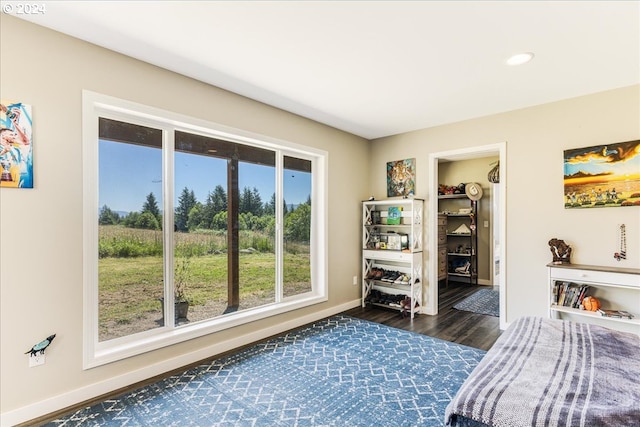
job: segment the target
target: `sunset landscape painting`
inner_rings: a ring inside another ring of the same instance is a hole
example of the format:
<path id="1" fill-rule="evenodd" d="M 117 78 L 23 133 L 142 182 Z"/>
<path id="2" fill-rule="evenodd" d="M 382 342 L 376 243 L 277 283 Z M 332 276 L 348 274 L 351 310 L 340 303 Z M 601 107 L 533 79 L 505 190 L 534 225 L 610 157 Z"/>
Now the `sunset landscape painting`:
<path id="1" fill-rule="evenodd" d="M 569 209 L 578 208 L 640 206 L 640 140 L 566 150 L 564 152 L 564 206 Z"/>

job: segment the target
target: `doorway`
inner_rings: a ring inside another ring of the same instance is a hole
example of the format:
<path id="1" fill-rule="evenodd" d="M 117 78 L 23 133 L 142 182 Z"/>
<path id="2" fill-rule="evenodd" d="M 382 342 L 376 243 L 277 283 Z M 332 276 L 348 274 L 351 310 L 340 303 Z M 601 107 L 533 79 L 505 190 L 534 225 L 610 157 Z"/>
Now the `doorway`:
<path id="1" fill-rule="evenodd" d="M 496 205 L 491 208 L 496 210 L 491 217 L 499 223 L 493 225 L 492 229 L 494 234 L 492 241 L 500 243 L 494 246 L 494 256 L 499 262 L 500 274 L 492 276 L 499 282 L 493 284 L 500 288 L 500 329 L 505 329 L 507 325 L 506 320 L 506 295 L 508 291 L 506 284 L 506 210 L 506 142 L 494 144 L 467 148 L 449 151 L 433 153 L 429 155 L 429 165 L 430 169 L 429 186 L 431 196 L 428 202 L 427 237 L 429 256 L 427 264 L 428 268 L 428 285 L 426 295 L 425 313 L 433 315 L 438 314 L 438 281 L 437 232 L 439 165 L 440 161 L 459 161 L 494 156 L 498 156 L 500 164 L 499 169 L 500 182 L 494 185 L 499 195 Z"/>

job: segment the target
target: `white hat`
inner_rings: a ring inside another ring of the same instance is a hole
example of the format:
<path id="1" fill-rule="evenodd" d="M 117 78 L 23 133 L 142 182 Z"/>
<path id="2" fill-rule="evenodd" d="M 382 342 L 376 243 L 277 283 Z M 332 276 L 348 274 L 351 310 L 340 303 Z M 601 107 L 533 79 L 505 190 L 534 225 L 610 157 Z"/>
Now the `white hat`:
<path id="1" fill-rule="evenodd" d="M 483 191 L 481 186 L 479 183 L 471 182 L 472 183 L 467 183 L 465 186 L 465 192 L 468 198 L 472 200 L 476 201 L 481 199 L 483 195 Z"/>

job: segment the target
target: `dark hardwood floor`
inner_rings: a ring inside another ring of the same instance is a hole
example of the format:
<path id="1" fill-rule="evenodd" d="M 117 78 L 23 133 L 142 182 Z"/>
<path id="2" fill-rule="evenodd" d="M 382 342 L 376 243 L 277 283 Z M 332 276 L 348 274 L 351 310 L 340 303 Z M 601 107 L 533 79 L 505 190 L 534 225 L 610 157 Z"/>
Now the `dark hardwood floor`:
<path id="1" fill-rule="evenodd" d="M 453 309 L 453 305 L 475 292 L 480 287 L 464 283 L 450 282 L 448 286 L 440 285 L 439 292 L 439 313 L 435 315 L 416 315 L 413 320 L 409 317 L 404 317 L 396 310 L 377 307 L 358 307 L 344 312 L 343 314 L 422 334 L 476 348 L 484 350 L 488 350 L 500 335 L 499 318 Z"/>

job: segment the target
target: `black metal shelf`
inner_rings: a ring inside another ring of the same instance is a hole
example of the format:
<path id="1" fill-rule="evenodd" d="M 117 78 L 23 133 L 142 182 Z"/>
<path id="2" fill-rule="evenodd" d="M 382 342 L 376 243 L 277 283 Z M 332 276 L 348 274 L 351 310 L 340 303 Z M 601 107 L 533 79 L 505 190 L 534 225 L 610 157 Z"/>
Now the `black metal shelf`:
<path id="1" fill-rule="evenodd" d="M 454 194 L 438 195 L 438 199 L 468 199 L 467 195 L 465 193 L 461 193 L 459 194 Z"/>
<path id="2" fill-rule="evenodd" d="M 471 284 L 478 284 L 478 260 L 477 255 L 478 237 L 477 232 L 474 228 L 478 223 L 477 213 L 479 201 L 474 201 L 470 199 L 464 194 L 454 194 L 450 195 L 439 195 L 438 200 L 443 201 L 452 200 L 452 203 L 443 203 L 439 205 L 439 212 L 447 218 L 445 234 L 448 247 L 446 254 L 446 258 L 447 276 L 468 278 Z M 469 271 L 466 273 L 455 273 L 454 268 L 459 267 L 461 263 L 468 264 Z M 451 231 L 455 230 L 464 223 L 470 229 L 470 233 L 455 233 Z M 469 253 L 452 252 L 458 244 L 461 244 L 469 249 Z M 461 205 L 461 203 L 469 203 L 467 210 L 471 212 L 455 212 Z M 452 199 L 458 199 L 456 204 Z"/>

